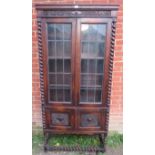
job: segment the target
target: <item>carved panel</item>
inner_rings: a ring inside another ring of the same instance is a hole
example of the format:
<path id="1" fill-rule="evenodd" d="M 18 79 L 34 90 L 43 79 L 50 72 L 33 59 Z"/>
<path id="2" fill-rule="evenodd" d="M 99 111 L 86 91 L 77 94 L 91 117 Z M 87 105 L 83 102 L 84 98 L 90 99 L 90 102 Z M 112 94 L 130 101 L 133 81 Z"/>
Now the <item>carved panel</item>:
<path id="1" fill-rule="evenodd" d="M 38 16 L 41 17 L 91 17 L 89 18 L 98 17 L 110 17 L 111 15 L 111 11 L 105 10 L 107 11 L 103 10 L 105 11 L 39 11 Z"/>
<path id="2" fill-rule="evenodd" d="M 97 114 L 81 114 L 80 126 L 83 127 L 98 127 L 99 126 L 99 122 Z"/>
<path id="3" fill-rule="evenodd" d="M 68 126 L 69 124 L 69 115 L 66 113 L 53 113 L 51 114 L 52 120 L 52 125 L 59 125 Z"/>

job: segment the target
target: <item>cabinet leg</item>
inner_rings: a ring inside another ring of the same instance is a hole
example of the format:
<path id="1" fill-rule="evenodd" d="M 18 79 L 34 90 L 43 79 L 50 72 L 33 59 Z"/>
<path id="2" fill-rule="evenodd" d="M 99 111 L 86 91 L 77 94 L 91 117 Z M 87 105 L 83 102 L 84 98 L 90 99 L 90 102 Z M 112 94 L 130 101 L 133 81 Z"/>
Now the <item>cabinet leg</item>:
<path id="1" fill-rule="evenodd" d="M 47 148 L 49 137 L 49 133 L 45 133 L 44 148 L 45 153 L 48 149 Z"/>
<path id="2" fill-rule="evenodd" d="M 103 152 L 105 151 L 105 135 L 103 134 L 99 134 L 99 138 L 101 146 L 103 150 L 104 151 L 100 151 Z"/>

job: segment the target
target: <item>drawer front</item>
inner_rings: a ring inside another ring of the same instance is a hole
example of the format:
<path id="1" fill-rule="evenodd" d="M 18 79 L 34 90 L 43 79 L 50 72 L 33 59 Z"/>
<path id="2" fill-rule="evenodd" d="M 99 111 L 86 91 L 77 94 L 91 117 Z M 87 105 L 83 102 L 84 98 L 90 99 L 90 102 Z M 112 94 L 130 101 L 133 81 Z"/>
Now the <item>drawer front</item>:
<path id="1" fill-rule="evenodd" d="M 56 129 L 56 130 L 59 129 L 64 129 L 62 128 L 68 129 L 72 129 L 74 126 L 74 121 L 75 123 L 74 118 L 75 118 L 74 114 L 74 110 L 66 109 L 55 109 L 51 108 L 53 109 L 47 109 L 45 110 L 46 116 L 47 128 Z"/>
<path id="2" fill-rule="evenodd" d="M 80 127 L 99 127 L 99 118 L 98 114 L 93 114 L 89 113 L 91 114 L 87 113 L 83 113 L 82 115 L 81 113 L 80 122 Z"/>
<path id="3" fill-rule="evenodd" d="M 54 112 L 52 113 L 51 114 L 51 120 L 52 120 L 51 124 L 57 126 L 70 126 L 70 114 L 68 113 Z"/>
<path id="4" fill-rule="evenodd" d="M 98 110 L 91 110 L 93 111 L 87 110 L 79 110 L 78 113 L 78 128 L 82 130 L 84 129 L 93 130 L 99 130 L 104 129 L 105 123 L 105 114 L 103 110 L 102 110 L 96 109 Z"/>

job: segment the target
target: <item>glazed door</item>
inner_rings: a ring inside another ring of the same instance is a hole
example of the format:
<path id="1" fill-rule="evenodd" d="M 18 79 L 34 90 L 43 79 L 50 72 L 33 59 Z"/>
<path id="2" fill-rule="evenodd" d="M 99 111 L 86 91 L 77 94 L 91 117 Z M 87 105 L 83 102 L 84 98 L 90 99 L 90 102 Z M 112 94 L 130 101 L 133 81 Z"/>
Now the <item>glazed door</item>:
<path id="1" fill-rule="evenodd" d="M 47 66 L 44 66 L 44 72 L 46 76 L 45 82 L 46 94 L 46 103 L 54 105 L 79 105 L 83 106 L 88 105 L 99 106 L 104 104 L 104 100 L 106 85 L 107 76 L 108 72 L 108 66 L 110 43 L 111 19 L 89 18 L 68 18 L 70 19 L 62 18 L 54 18 L 50 19 L 43 19 L 43 31 L 44 29 L 43 38 L 44 42 L 43 46 L 44 50 L 44 61 L 47 62 Z"/>
<path id="2" fill-rule="evenodd" d="M 46 102 L 47 104 L 56 105 L 73 105 L 74 103 L 74 75 L 75 49 L 75 26 L 76 20 L 74 19 L 54 18 L 56 19 L 44 19 L 43 22 L 43 27 L 44 33 L 43 37 L 44 43 L 44 59 L 46 63 L 48 64 L 44 66 L 44 72 L 46 77 L 45 81 L 46 81 L 45 85 L 46 89 Z"/>
<path id="3" fill-rule="evenodd" d="M 76 53 L 77 57 L 76 69 L 77 85 L 76 84 L 77 90 L 77 95 L 78 105 L 81 106 L 101 106 L 105 105 L 105 99 L 106 79 L 108 68 L 106 64 L 107 63 L 108 63 L 110 44 L 108 40 L 110 40 L 110 33 L 111 21 L 108 19 L 103 19 L 97 18 L 99 19 L 87 18 L 80 18 L 82 19 L 78 19 L 77 26 L 78 27 L 77 31 L 77 49 Z"/>

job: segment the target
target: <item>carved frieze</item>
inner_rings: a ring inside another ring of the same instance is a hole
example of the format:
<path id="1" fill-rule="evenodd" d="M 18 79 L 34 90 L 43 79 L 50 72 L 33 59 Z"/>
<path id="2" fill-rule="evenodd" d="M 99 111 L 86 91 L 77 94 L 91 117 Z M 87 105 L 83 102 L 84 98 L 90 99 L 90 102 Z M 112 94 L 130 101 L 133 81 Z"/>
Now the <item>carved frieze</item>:
<path id="1" fill-rule="evenodd" d="M 38 16 L 41 17 L 91 17 L 89 18 L 98 17 L 110 17 L 111 15 L 111 11 L 107 10 L 101 11 L 55 11 L 49 10 L 51 11 L 39 11 L 39 12 Z"/>

